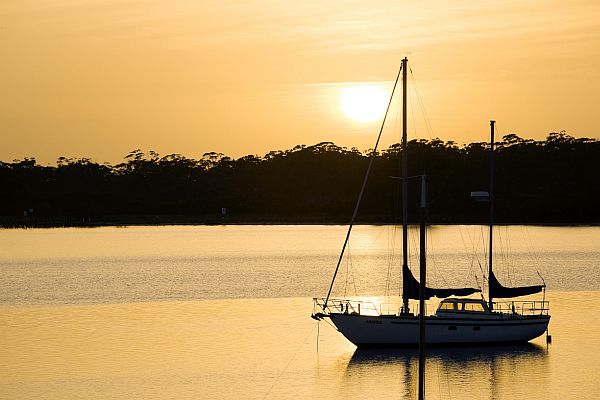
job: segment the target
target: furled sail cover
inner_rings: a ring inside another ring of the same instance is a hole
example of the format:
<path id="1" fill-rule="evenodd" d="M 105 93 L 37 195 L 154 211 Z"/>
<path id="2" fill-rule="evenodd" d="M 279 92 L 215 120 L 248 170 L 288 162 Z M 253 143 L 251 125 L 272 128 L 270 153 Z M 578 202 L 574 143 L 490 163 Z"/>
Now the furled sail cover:
<path id="1" fill-rule="evenodd" d="M 509 298 L 528 295 L 538 293 L 546 286 L 542 285 L 538 285 L 519 287 L 505 287 L 501 285 L 495 276 L 492 271 L 489 281 L 490 295 L 493 298 Z"/>
<path id="2" fill-rule="evenodd" d="M 467 296 L 477 292 L 481 292 L 481 289 L 469 288 L 445 288 L 435 289 L 426 287 L 425 294 L 425 299 L 428 299 L 432 297 L 445 298 L 453 295 L 456 296 Z M 403 266 L 403 298 L 408 299 L 412 299 L 419 300 L 419 282 L 417 281 L 408 267 Z"/>

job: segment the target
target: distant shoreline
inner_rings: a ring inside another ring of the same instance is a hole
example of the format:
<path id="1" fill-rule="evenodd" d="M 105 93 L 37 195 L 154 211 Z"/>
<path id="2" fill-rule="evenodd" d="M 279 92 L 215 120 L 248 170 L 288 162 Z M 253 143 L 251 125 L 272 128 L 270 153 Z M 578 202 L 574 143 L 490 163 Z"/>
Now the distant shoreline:
<path id="1" fill-rule="evenodd" d="M 343 220 L 312 217 L 295 218 L 283 217 L 236 217 L 227 216 L 223 217 L 207 216 L 143 216 L 119 216 L 85 217 L 63 216 L 29 216 L 25 217 L 9 216 L 0 216 L 0 229 L 80 227 L 116 227 L 139 226 L 182 226 L 269 225 L 320 225 L 343 226 L 349 225 L 349 220 Z M 516 225 L 558 227 L 600 226 L 600 222 L 592 221 L 501 221 L 494 224 L 501 226 L 511 226 Z M 439 221 L 433 220 L 428 222 L 429 225 L 486 225 L 488 221 L 470 220 Z M 393 221 L 374 218 L 366 218 L 355 222 L 355 225 L 378 225 L 385 226 L 401 224 L 401 221 Z M 418 221 L 409 221 L 409 225 L 417 225 Z"/>
<path id="2" fill-rule="evenodd" d="M 331 142 L 322 142 L 312 146 L 299 145 L 289 150 L 271 152 L 263 157 L 249 156 L 235 160 L 218 153 L 207 153 L 199 161 L 174 154 L 161 157 L 153 152 L 146 154 L 137 150 L 128 155 L 125 162 L 114 166 L 94 163 L 88 159 L 61 159 L 56 167 L 37 165 L 34 159 L 16 160 L 11 163 L 0 163 L 0 181 L 3 191 L 0 201 L 0 227 L 29 227 L 159 225 L 187 224 L 202 225 L 265 224 L 348 224 L 356 206 L 367 166 L 372 162 L 371 178 L 364 189 L 357 216 L 358 224 L 396 224 L 401 220 L 402 187 L 392 177 L 397 175 L 402 154 L 397 144 L 370 157 L 369 153 L 340 147 Z M 494 208 L 495 220 L 499 223 L 567 226 L 600 223 L 600 140 L 571 137 L 562 132 L 549 134 L 546 140 L 534 141 L 507 134 L 497 145 Z M 486 204 L 474 202 L 470 196 L 471 191 L 488 187 L 488 170 L 489 146 L 483 142 L 459 146 L 451 142 L 413 139 L 408 143 L 409 171 L 424 171 L 430 177 L 428 219 L 432 224 L 486 224 L 489 210 Z M 408 222 L 416 222 L 418 215 L 418 188 L 410 186 L 407 193 Z"/>

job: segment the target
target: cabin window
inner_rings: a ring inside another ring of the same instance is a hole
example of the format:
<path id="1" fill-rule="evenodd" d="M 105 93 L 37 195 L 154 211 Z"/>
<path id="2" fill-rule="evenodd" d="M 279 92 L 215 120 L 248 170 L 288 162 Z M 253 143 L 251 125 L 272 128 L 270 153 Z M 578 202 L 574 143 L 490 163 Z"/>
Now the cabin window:
<path id="1" fill-rule="evenodd" d="M 455 303 L 452 303 L 448 302 L 446 303 L 442 303 L 440 306 L 440 310 L 454 311 L 455 309 Z"/>
<path id="2" fill-rule="evenodd" d="M 464 311 L 475 312 L 483 312 L 485 311 L 483 305 L 480 303 L 465 303 L 464 306 Z"/>

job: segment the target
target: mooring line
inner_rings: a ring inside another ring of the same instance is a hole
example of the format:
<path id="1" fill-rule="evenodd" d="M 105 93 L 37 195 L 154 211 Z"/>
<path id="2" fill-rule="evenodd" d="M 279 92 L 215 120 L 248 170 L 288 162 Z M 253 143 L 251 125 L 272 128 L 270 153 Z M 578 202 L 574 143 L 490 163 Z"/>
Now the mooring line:
<path id="1" fill-rule="evenodd" d="M 291 363 L 295 358 L 299 352 L 301 348 L 305 345 L 308 338 L 308 337 L 312 335 L 314 331 L 314 327 L 309 333 L 303 340 L 300 345 L 285 366 L 280 372 L 271 386 L 263 398 L 263 400 L 267 399 L 270 394 L 275 386 L 276 385 L 283 374 L 287 369 Z"/>

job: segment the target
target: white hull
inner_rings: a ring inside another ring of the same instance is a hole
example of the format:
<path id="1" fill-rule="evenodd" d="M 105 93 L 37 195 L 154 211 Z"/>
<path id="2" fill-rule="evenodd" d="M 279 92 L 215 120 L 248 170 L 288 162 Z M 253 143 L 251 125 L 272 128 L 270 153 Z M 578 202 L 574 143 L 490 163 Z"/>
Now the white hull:
<path id="1" fill-rule="evenodd" d="M 483 315 L 477 318 L 449 318 L 433 316 L 426 317 L 426 344 L 476 344 L 511 343 L 526 342 L 542 335 L 546 330 L 550 319 L 549 315 L 527 316 L 511 316 L 507 314 L 495 314 L 491 315 Z M 418 316 L 375 316 L 335 313 L 327 315 L 340 332 L 350 341 L 358 346 L 409 346 L 418 344 L 419 329 Z"/>

